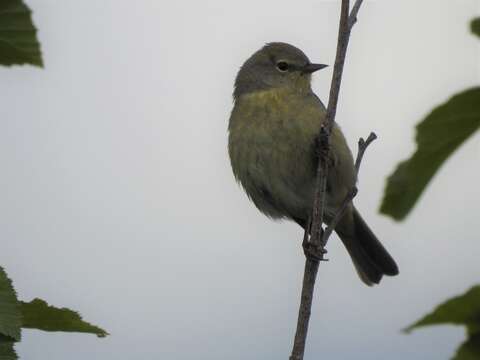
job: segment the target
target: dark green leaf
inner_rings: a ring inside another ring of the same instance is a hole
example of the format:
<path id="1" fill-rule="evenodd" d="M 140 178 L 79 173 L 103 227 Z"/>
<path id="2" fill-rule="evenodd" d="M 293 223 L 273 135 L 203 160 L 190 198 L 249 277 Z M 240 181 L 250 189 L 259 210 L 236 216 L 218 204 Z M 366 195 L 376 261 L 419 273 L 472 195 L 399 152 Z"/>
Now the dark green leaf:
<path id="1" fill-rule="evenodd" d="M 427 315 L 404 330 L 408 332 L 418 327 L 432 325 L 452 323 L 451 324 L 472 326 L 470 329 L 474 330 L 474 327 L 480 325 L 480 285 L 478 285 L 473 287 L 463 295 L 451 299 L 438 306 L 433 312 Z"/>
<path id="2" fill-rule="evenodd" d="M 15 341 L 11 338 L 0 335 L 0 360 L 17 360 L 18 358 L 14 348 L 14 345 Z"/>
<path id="3" fill-rule="evenodd" d="M 463 92 L 452 97 L 449 101 L 433 110 L 416 128 L 417 132 L 416 138 L 417 150 L 410 159 L 400 163 L 394 173 L 388 178 L 384 196 L 379 212 L 390 216 L 397 220 L 403 220 L 413 207 L 431 179 L 449 156 L 480 127 L 480 86 Z"/>
<path id="4" fill-rule="evenodd" d="M 35 299 L 28 303 L 21 302 L 21 312 L 23 317 L 22 326 L 24 328 L 29 328 L 47 331 L 78 332 L 90 333 L 95 334 L 99 337 L 104 337 L 108 335 L 106 331 L 100 328 L 82 320 L 81 316 L 76 312 L 66 308 L 61 308 L 61 309 L 50 306 L 44 301 L 40 299 Z"/>
<path id="5" fill-rule="evenodd" d="M 477 18 L 472 20 L 470 25 L 472 33 L 480 37 L 480 18 Z"/>
<path id="6" fill-rule="evenodd" d="M 19 305 L 15 291 L 10 280 L 1 266 L 0 268 L 0 334 L 11 338 L 18 341 L 21 336 L 21 317 Z"/>
<path id="7" fill-rule="evenodd" d="M 476 360 L 480 359 L 480 332 L 471 337 L 459 347 L 455 355 L 452 360 Z"/>
<path id="8" fill-rule="evenodd" d="M 442 324 L 449 324 L 462 325 L 466 326 L 467 332 L 467 341 L 460 346 L 453 360 L 476 360 L 480 359 L 480 284 L 472 288 L 463 295 L 451 299 L 438 306 L 435 310 L 407 328 L 403 331 L 409 332 L 419 327 Z"/>
<path id="9" fill-rule="evenodd" d="M 39 43 L 36 36 L 37 31 L 32 22 L 30 9 L 20 0 L 0 0 L 0 65 L 30 64 L 43 67 L 42 57 Z"/>

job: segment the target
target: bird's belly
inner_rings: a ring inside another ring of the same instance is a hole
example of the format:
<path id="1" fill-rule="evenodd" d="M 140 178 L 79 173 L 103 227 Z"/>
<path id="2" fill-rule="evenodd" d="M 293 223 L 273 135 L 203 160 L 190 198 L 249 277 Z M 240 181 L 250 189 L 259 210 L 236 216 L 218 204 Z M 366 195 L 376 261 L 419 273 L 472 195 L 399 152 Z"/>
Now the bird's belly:
<path id="1" fill-rule="evenodd" d="M 254 132 L 244 130 L 234 143 L 230 144 L 231 159 L 235 174 L 249 196 L 258 208 L 267 215 L 275 218 L 286 217 L 306 218 L 310 213 L 315 176 L 315 168 L 313 158 L 313 136 L 306 136 L 297 129 L 277 127 L 262 130 L 257 127 Z"/>
<path id="2" fill-rule="evenodd" d="M 317 158 L 314 153 L 315 147 L 315 139 L 318 135 L 325 112 L 323 106 L 315 96 L 298 96 L 298 94 L 280 94 L 274 91 L 267 91 L 262 93 L 249 95 L 237 100 L 230 119 L 229 130 L 229 150 L 233 172 L 236 178 L 242 185 L 250 198 L 261 211 L 271 217 L 278 218 L 285 217 L 305 220 L 310 216 L 312 207 L 317 164 Z M 340 204 L 355 182 L 353 159 L 339 127 L 334 127 L 331 137 L 332 148 L 330 153 L 334 164 L 329 170 L 327 182 L 330 191 L 327 195 L 327 213 L 333 212 Z"/>

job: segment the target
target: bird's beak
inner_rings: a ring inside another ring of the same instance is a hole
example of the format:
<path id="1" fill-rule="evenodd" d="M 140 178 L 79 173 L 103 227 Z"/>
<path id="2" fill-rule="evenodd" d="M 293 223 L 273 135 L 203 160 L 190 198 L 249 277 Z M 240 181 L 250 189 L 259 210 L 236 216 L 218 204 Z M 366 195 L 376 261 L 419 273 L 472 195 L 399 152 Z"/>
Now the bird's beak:
<path id="1" fill-rule="evenodd" d="M 302 67 L 301 72 L 306 74 L 310 74 L 317 71 L 322 69 L 328 67 L 328 65 L 322 64 L 309 63 Z"/>

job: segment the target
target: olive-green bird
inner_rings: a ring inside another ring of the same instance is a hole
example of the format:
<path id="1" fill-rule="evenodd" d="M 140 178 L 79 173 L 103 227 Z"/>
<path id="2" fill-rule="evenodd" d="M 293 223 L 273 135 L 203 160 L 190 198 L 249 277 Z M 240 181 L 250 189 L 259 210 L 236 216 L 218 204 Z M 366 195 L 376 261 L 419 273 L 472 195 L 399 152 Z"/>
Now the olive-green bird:
<path id="1" fill-rule="evenodd" d="M 269 43 L 255 53 L 243 64 L 236 77 L 234 93 L 234 105 L 229 122 L 229 152 L 233 173 L 257 208 L 267 216 L 275 219 L 286 218 L 294 221 L 304 228 L 312 211 L 313 198 L 318 158 L 316 150 L 316 141 L 321 125 L 325 120 L 326 110 L 323 104 L 311 89 L 311 74 L 327 65 L 311 63 L 306 55 L 296 47 L 285 43 Z M 362 281 L 368 285 L 379 282 L 383 275 L 398 275 L 397 265 L 364 221 L 351 203 L 335 230 L 345 246 Z M 327 193 L 326 222 L 331 221 L 333 215 L 356 182 L 356 174 L 351 152 L 339 127 L 335 124 L 331 136 L 330 166 L 327 181 Z"/>

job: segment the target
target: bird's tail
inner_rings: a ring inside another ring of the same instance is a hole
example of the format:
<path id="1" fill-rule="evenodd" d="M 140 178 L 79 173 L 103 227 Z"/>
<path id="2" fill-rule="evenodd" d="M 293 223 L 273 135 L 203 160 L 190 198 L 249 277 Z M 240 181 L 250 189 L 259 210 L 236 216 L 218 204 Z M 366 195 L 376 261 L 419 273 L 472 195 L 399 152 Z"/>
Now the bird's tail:
<path id="1" fill-rule="evenodd" d="M 395 276 L 399 273 L 398 268 L 394 260 L 376 237 L 362 218 L 356 209 L 352 205 L 353 211 L 345 215 L 336 230 L 351 257 L 357 271 L 362 281 L 369 286 L 379 283 L 383 275 Z"/>

